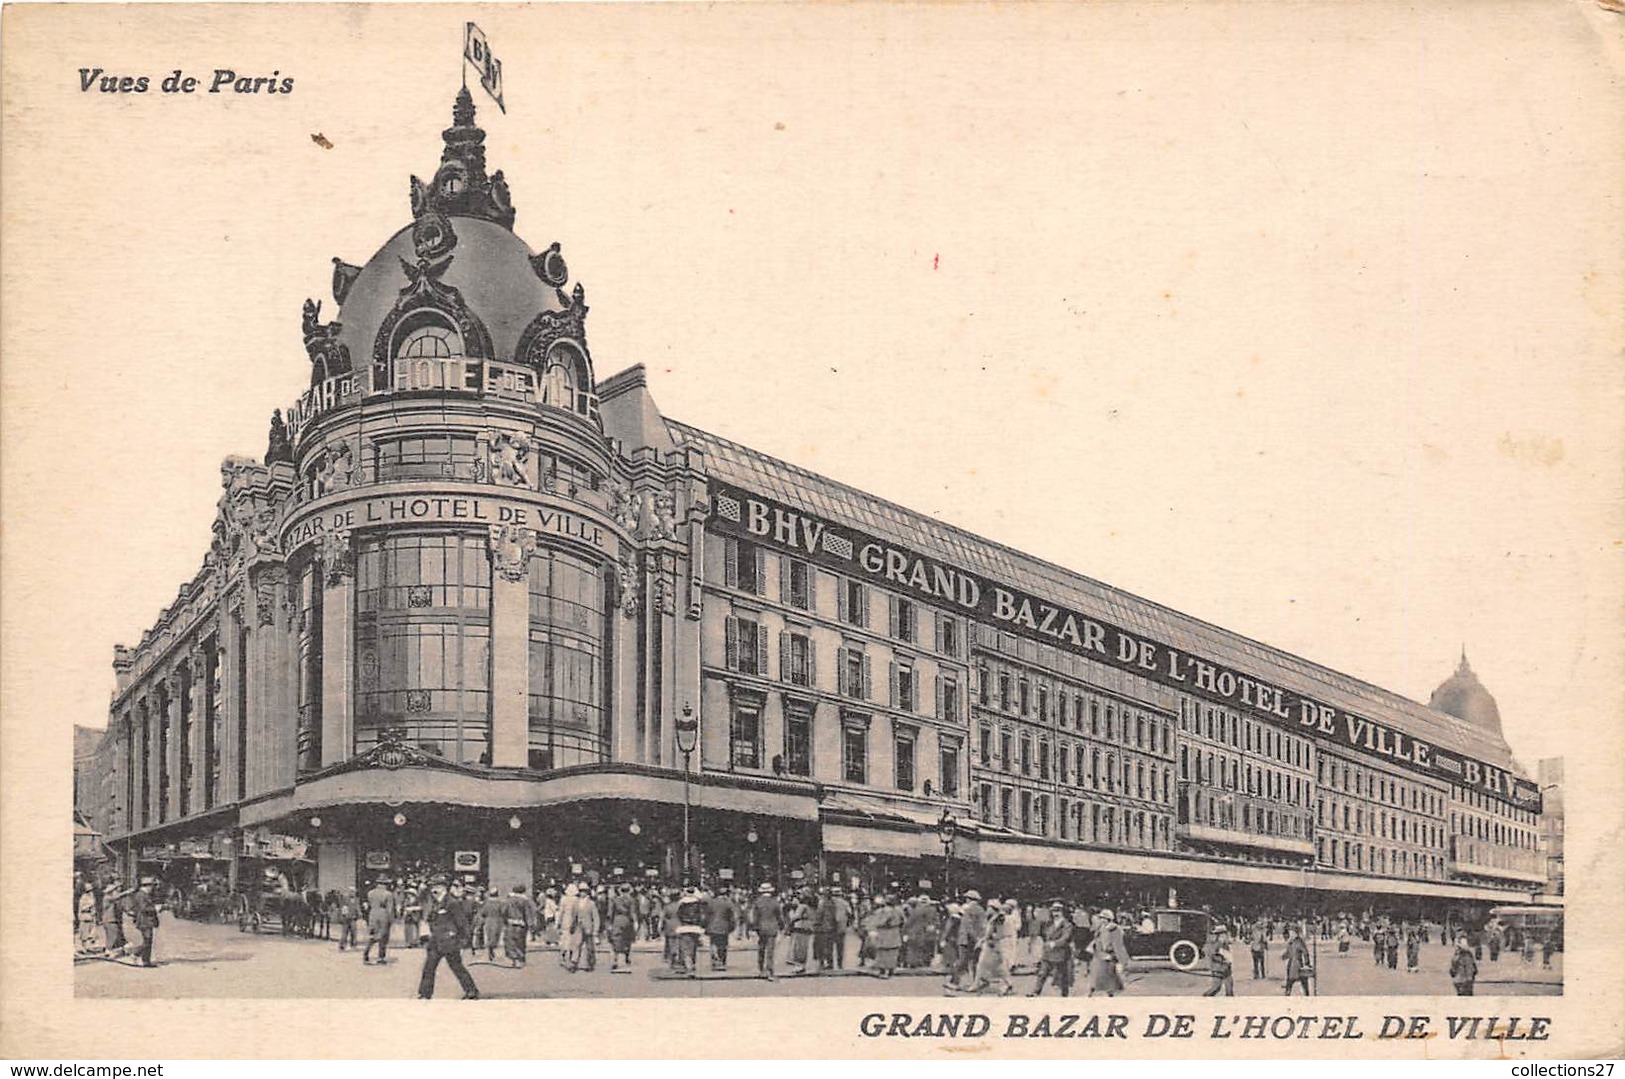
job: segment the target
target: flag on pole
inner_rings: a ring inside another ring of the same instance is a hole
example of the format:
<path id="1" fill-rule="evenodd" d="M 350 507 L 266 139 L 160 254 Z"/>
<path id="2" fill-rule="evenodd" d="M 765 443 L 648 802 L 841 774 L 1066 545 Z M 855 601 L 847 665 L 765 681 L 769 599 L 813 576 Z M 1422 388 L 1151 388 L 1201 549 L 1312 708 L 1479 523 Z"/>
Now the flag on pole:
<path id="1" fill-rule="evenodd" d="M 505 105 L 503 99 L 501 62 L 492 55 L 485 35 L 474 22 L 467 22 L 465 29 L 465 61 L 474 65 L 480 75 L 480 84 L 498 105 L 499 109 L 505 114 Z"/>

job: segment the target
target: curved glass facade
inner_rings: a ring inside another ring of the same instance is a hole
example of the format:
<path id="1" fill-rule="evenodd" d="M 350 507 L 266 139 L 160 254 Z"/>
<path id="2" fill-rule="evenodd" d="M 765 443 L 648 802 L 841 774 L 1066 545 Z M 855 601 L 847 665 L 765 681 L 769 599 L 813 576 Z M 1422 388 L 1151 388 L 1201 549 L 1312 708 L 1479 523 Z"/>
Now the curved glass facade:
<path id="1" fill-rule="evenodd" d="M 363 751 L 380 740 L 381 731 L 404 727 L 407 743 L 465 764 L 489 763 L 490 733 L 490 627 L 491 571 L 485 537 L 447 534 L 396 534 L 359 540 L 356 563 L 356 750 Z"/>
<path id="2" fill-rule="evenodd" d="M 605 701 L 607 616 L 606 609 L 607 584 L 601 570 L 590 561 L 562 552 L 543 549 L 531 560 L 529 580 L 529 766 L 544 769 L 600 762 L 608 759 Z"/>

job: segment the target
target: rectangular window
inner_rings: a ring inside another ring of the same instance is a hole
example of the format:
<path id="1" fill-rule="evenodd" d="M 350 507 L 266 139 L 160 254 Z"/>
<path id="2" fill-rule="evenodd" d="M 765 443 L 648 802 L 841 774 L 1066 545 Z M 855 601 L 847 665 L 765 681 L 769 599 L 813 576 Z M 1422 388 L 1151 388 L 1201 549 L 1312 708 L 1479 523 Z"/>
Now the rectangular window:
<path id="1" fill-rule="evenodd" d="M 732 616 L 725 620 L 725 665 L 730 669 L 746 674 L 767 676 L 767 664 L 766 629 L 754 617 Z"/>
<path id="2" fill-rule="evenodd" d="M 903 791 L 913 791 L 915 787 L 915 763 L 916 733 L 912 728 L 900 727 L 895 731 L 894 744 L 894 776 L 896 789 Z"/>
<path id="3" fill-rule="evenodd" d="M 785 741 L 784 766 L 787 773 L 798 776 L 809 776 L 811 772 L 810 764 L 811 746 L 811 714 L 804 706 L 787 706 L 785 713 Z"/>
<path id="4" fill-rule="evenodd" d="M 961 649 L 961 631 L 959 622 L 951 617 L 941 616 L 938 622 L 938 650 L 943 654 L 956 657 L 960 655 Z"/>
<path id="5" fill-rule="evenodd" d="M 760 706 L 753 704 L 735 703 L 730 726 L 731 764 L 734 768 L 761 769 L 761 721 Z"/>
<path id="6" fill-rule="evenodd" d="M 918 633 L 918 617 L 916 605 L 908 600 L 897 597 L 890 597 L 891 636 L 903 641 L 910 642 L 916 641 Z"/>
<path id="7" fill-rule="evenodd" d="M 978 680 L 978 702 L 983 707 L 987 707 L 990 702 L 990 693 L 991 673 L 986 667 L 978 668 L 977 674 Z"/>
<path id="8" fill-rule="evenodd" d="M 959 687 L 957 679 L 945 676 L 938 676 L 938 717 L 945 720 L 956 722 L 961 718 L 961 712 Z"/>
<path id="9" fill-rule="evenodd" d="M 1026 679 L 1019 680 L 1019 713 L 1024 716 L 1029 713 L 1030 703 L 1030 685 Z"/>
<path id="10" fill-rule="evenodd" d="M 983 724 L 979 729 L 979 759 L 984 766 L 991 763 L 992 755 L 992 728 Z"/>
<path id="11" fill-rule="evenodd" d="M 986 823 L 991 823 L 993 811 L 992 799 L 993 789 L 990 784 L 982 783 L 979 790 L 980 819 Z"/>
<path id="12" fill-rule="evenodd" d="M 1008 672 L 1001 671 L 998 676 L 999 709 L 1007 712 L 1012 708 L 1012 679 Z"/>
<path id="13" fill-rule="evenodd" d="M 1024 733 L 1020 739 L 1020 770 L 1023 775 L 1030 775 L 1032 770 L 1032 745 L 1031 738 Z"/>
<path id="14" fill-rule="evenodd" d="M 843 778 L 847 783 L 862 784 L 867 783 L 867 727 L 856 724 L 849 723 L 843 726 Z"/>
<path id="15" fill-rule="evenodd" d="M 1032 809 L 1033 797 L 1030 791 L 1022 791 L 1020 798 L 1020 830 L 1024 832 L 1032 832 Z"/>
<path id="16" fill-rule="evenodd" d="M 917 675 L 911 663 L 898 661 L 893 663 L 893 705 L 900 710 L 911 713 L 918 710 Z"/>
<path id="17" fill-rule="evenodd" d="M 960 765 L 961 745 L 958 740 L 939 736 L 939 774 L 940 794 L 946 798 L 957 798 L 960 791 Z"/>
<path id="18" fill-rule="evenodd" d="M 862 646 L 846 645 L 842 650 L 841 679 L 841 689 L 845 696 L 865 700 L 870 699 L 870 660 Z"/>
<path id="19" fill-rule="evenodd" d="M 1000 755 L 1000 767 L 1004 770 L 1010 770 L 1012 763 L 1012 737 L 1008 731 L 1001 730 L 999 735 Z"/>
<path id="20" fill-rule="evenodd" d="M 751 542 L 727 536 L 724 540 L 725 583 L 728 587 L 759 595 L 763 594 L 763 586 L 765 575 L 765 555 L 762 549 Z"/>
<path id="21" fill-rule="evenodd" d="M 1045 780 L 1050 780 L 1051 748 L 1048 742 L 1041 742 L 1039 748 L 1039 778 Z"/>
<path id="22" fill-rule="evenodd" d="M 1001 788 L 1000 793 L 1000 822 L 1006 827 L 1011 826 L 1012 820 L 1013 792 L 1010 788 Z"/>
<path id="23" fill-rule="evenodd" d="M 869 596 L 867 587 L 860 581 L 853 579 L 842 580 L 839 592 L 839 605 L 838 616 L 841 621 L 860 627 L 867 627 L 869 623 Z"/>
<path id="24" fill-rule="evenodd" d="M 1038 687 L 1037 698 L 1037 710 L 1039 718 L 1047 720 L 1049 717 L 1049 692 L 1047 687 L 1042 685 Z"/>
<path id="25" fill-rule="evenodd" d="M 809 565 L 805 562 L 785 556 L 781 556 L 781 600 L 788 605 L 803 610 L 810 610 L 812 606 L 812 577 Z"/>
<path id="26" fill-rule="evenodd" d="M 812 642 L 806 633 L 787 630 L 781 634 L 781 679 L 793 685 L 810 687 L 815 684 L 814 657 Z"/>

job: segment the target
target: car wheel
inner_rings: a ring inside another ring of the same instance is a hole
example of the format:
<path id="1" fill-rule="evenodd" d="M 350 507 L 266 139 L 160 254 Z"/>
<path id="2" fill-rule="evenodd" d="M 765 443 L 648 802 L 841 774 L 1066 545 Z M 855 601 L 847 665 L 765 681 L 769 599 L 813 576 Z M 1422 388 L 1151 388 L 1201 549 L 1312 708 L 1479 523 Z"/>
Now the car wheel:
<path id="1" fill-rule="evenodd" d="M 1200 949 L 1190 940 L 1179 940 L 1171 946 L 1169 954 L 1170 960 L 1175 967 L 1183 971 L 1193 970 L 1201 956 Z"/>

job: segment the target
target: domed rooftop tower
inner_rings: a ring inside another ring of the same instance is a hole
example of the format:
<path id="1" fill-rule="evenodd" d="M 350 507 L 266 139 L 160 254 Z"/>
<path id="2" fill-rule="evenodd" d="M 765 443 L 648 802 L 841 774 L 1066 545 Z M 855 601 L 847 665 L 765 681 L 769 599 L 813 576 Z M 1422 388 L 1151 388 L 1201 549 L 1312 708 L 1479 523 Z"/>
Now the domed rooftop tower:
<path id="1" fill-rule="evenodd" d="M 1459 665 L 1455 672 L 1434 690 L 1429 701 L 1430 707 L 1461 719 L 1493 734 L 1498 740 L 1503 737 L 1498 707 L 1495 700 L 1470 667 L 1463 647 Z"/>

